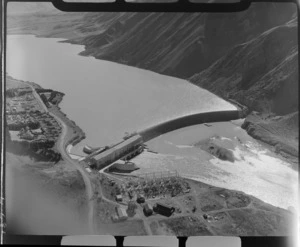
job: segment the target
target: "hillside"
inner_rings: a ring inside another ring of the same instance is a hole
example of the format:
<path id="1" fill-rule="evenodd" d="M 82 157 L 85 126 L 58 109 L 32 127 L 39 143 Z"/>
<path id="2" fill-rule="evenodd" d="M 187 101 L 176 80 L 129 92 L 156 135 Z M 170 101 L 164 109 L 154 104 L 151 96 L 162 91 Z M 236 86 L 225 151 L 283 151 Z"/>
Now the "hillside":
<path id="1" fill-rule="evenodd" d="M 298 68 L 298 57 L 297 24 L 296 19 L 294 19 L 284 25 L 275 27 L 259 35 L 255 38 L 245 43 L 235 46 L 225 55 L 207 69 L 191 77 L 190 81 L 195 84 L 215 93 L 225 98 L 231 98 L 247 106 L 250 110 L 259 112 L 260 114 L 251 113 L 246 119 L 242 127 L 246 129 L 249 134 L 256 138 L 275 146 L 277 152 L 282 151 L 293 156 L 298 156 L 298 138 L 299 134 L 298 125 L 298 85 L 299 81 Z"/>
<path id="2" fill-rule="evenodd" d="M 106 22 L 107 27 L 104 32 L 94 30 L 95 34 L 88 34 L 81 38 L 70 39 L 68 42 L 83 44 L 85 45 L 85 51 L 80 55 L 87 55 L 102 59 L 109 60 L 155 71 L 161 73 L 183 78 L 188 77 L 206 68 L 229 49 L 233 46 L 246 41 L 254 37 L 264 31 L 275 26 L 283 24 L 288 21 L 295 12 L 294 5 L 262 3 L 260 4 L 253 4 L 247 11 L 235 13 L 128 13 L 118 14 L 114 21 Z M 90 13 L 84 16 L 81 30 L 84 32 L 88 30 L 88 24 L 93 20 L 95 27 L 104 21 L 103 14 Z"/>
<path id="3" fill-rule="evenodd" d="M 298 163 L 298 159 L 294 159 L 291 157 L 298 157 L 299 147 L 299 115 L 298 111 L 293 113 L 282 116 L 265 116 L 259 115 L 255 113 L 248 115 L 242 126 L 252 136 L 275 147 L 274 149 L 276 153 L 280 153 L 284 157 L 288 158 L 296 164 Z"/>
<path id="4" fill-rule="evenodd" d="M 42 36 L 67 38 L 66 42 L 85 45 L 85 50 L 80 54 L 126 64 L 182 78 L 187 78 L 211 65 L 215 61 L 235 45 L 246 41 L 275 26 L 281 25 L 290 20 L 292 16 L 296 14 L 296 4 L 253 3 L 247 11 L 232 13 L 125 13 L 57 13 L 51 17 L 44 18 L 44 20 L 36 15 L 15 16 L 13 9 L 8 22 L 8 32 L 15 33 L 27 31 Z"/>
<path id="5" fill-rule="evenodd" d="M 272 112 L 276 114 L 287 114 L 298 110 L 298 65 L 297 61 L 298 57 L 297 40 L 297 28 L 296 19 L 284 25 L 273 28 L 261 34 L 255 38 L 243 44 L 237 45 L 224 56 L 207 69 L 195 75 L 190 78 L 191 82 L 227 98 L 232 98 L 247 106 L 252 110 L 263 112 Z"/>

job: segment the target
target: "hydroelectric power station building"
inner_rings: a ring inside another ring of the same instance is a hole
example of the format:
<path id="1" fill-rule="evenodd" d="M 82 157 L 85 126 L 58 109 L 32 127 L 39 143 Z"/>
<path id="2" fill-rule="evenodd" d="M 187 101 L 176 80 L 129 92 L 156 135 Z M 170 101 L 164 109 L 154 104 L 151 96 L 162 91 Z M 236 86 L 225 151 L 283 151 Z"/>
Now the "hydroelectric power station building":
<path id="1" fill-rule="evenodd" d="M 121 142 L 116 144 L 109 148 L 96 151 L 87 157 L 87 161 L 89 161 L 91 166 L 97 168 L 97 169 L 101 169 L 116 161 L 120 159 L 125 160 L 129 160 L 143 151 L 143 141 L 142 137 L 138 134 L 136 134 L 126 138 L 122 141 Z"/>

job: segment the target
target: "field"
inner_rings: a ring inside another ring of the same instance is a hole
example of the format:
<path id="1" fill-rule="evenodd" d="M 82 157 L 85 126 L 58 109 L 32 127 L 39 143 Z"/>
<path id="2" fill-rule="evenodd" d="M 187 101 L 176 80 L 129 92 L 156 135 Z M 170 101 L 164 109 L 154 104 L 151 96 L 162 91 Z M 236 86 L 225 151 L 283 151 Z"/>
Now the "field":
<path id="1" fill-rule="evenodd" d="M 130 221 L 115 223 L 106 223 L 104 224 L 98 221 L 97 224 L 97 234 L 107 234 L 117 236 L 132 236 L 147 235 L 142 220 L 133 220 L 135 221 Z"/>
<path id="2" fill-rule="evenodd" d="M 160 226 L 164 225 L 168 227 L 173 233 L 174 235 L 179 236 L 202 236 L 213 235 L 208 229 L 208 227 L 196 217 L 180 217 L 176 218 L 167 220 L 163 220 L 159 221 Z"/>
<path id="3" fill-rule="evenodd" d="M 28 87 L 27 83 L 24 82 L 19 80 L 14 79 L 11 77 L 10 76 L 6 76 L 6 89 L 10 89 L 22 87 Z"/>

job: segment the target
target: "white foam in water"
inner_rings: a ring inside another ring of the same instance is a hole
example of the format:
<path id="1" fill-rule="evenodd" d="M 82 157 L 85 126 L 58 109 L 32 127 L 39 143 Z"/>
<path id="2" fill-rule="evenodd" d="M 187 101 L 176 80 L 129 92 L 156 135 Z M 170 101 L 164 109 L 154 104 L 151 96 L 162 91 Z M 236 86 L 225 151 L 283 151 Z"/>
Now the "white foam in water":
<path id="1" fill-rule="evenodd" d="M 287 209 L 291 206 L 297 209 L 297 195 L 298 175 L 297 171 L 293 170 L 288 163 L 273 155 L 254 139 L 247 135 L 245 131 L 239 127 L 226 122 L 215 124 L 216 128 L 214 130 L 205 128 L 200 125 L 192 126 L 168 133 L 150 141 L 148 145 L 150 149 L 159 152 L 159 154 L 145 153 L 134 159 L 134 162 L 141 168 L 133 173 L 137 173 L 166 170 L 177 170 L 181 176 L 186 177 L 216 186 L 236 190 L 240 190 L 272 205 Z M 233 153 L 236 159 L 234 163 L 227 161 L 221 160 L 196 147 L 184 149 L 180 146 L 192 146 L 190 144 L 208 138 L 215 134 L 220 136 L 226 143 L 231 140 L 233 148 Z M 237 139 L 243 140 L 241 144 Z"/>
<path id="2" fill-rule="evenodd" d="M 242 153 L 240 149 L 236 148 L 234 152 L 235 155 L 240 158 L 243 156 L 245 160 L 241 159 L 233 163 L 226 161 L 222 161 L 216 158 L 211 160 L 211 163 L 220 169 L 232 174 L 229 176 L 230 182 L 226 187 L 237 190 L 243 189 L 244 192 L 257 197 L 262 200 L 275 206 L 281 207 L 286 209 L 290 206 L 296 206 L 297 202 L 297 193 L 296 195 L 298 177 L 297 172 L 291 169 L 287 163 L 278 159 L 265 154 L 266 152 L 261 152 L 255 149 L 250 149 L 255 155 L 246 155 Z M 222 182 L 215 181 L 215 185 L 220 186 L 225 186 Z"/>

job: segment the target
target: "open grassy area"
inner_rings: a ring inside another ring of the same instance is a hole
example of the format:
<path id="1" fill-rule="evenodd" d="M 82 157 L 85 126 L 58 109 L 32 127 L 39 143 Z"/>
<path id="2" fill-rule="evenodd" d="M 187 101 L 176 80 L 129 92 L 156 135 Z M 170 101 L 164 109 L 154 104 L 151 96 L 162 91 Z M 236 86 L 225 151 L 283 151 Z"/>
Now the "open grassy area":
<path id="1" fill-rule="evenodd" d="M 6 89 L 18 88 L 23 87 L 28 87 L 28 86 L 25 82 L 18 80 L 15 79 L 9 76 L 6 76 Z"/>
<path id="2" fill-rule="evenodd" d="M 173 231 L 174 235 L 179 236 L 202 236 L 213 235 L 208 229 L 206 225 L 199 220 L 198 218 L 194 217 L 179 217 L 171 219 L 165 220 L 158 221 L 160 225 L 166 225 L 169 229 Z"/>
<path id="3" fill-rule="evenodd" d="M 286 214 L 281 216 L 270 212 L 252 209 L 246 209 L 241 211 L 240 210 L 232 211 L 228 212 L 232 220 L 231 224 L 237 226 L 235 227 L 237 235 L 244 236 L 250 236 L 254 235 L 261 236 L 278 235 L 282 235 L 291 234 L 291 224 L 293 220 L 291 215 Z"/>
<path id="4" fill-rule="evenodd" d="M 131 220 L 133 221 L 129 221 L 114 223 L 106 223 L 104 224 L 99 221 L 97 221 L 97 234 L 106 235 L 106 234 L 110 235 L 119 236 L 132 236 L 147 235 L 145 230 L 144 225 L 142 220 Z"/>

